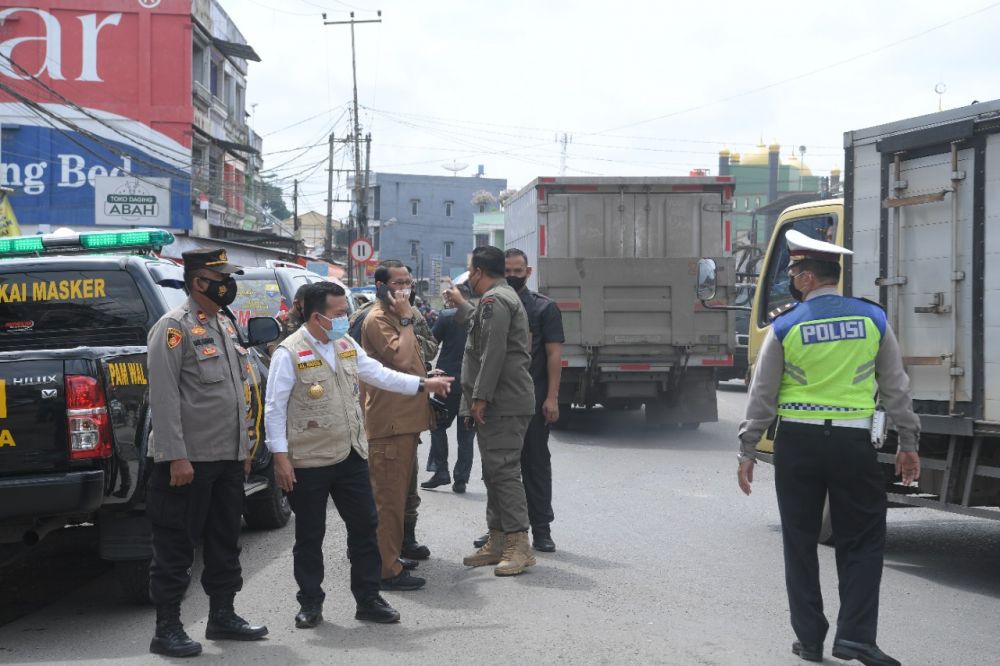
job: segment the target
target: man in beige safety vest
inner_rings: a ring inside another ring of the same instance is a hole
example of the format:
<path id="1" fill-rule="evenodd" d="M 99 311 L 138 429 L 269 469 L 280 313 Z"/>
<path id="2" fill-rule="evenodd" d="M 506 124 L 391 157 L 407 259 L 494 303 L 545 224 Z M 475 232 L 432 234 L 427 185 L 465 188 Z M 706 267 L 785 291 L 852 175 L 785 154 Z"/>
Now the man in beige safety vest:
<path id="1" fill-rule="evenodd" d="M 412 396 L 424 391 L 447 395 L 452 378 L 422 378 L 391 370 L 370 357 L 348 335 L 348 299 L 342 286 L 325 282 L 307 286 L 302 294 L 303 326 L 283 341 L 273 355 L 269 372 L 265 418 L 268 448 L 274 453 L 276 481 L 288 494 L 295 515 L 294 575 L 299 588 L 297 598 L 301 607 L 294 620 L 298 628 L 315 628 L 322 620 L 324 561 L 322 545 L 326 525 L 327 497 L 331 497 L 346 526 L 348 550 L 351 566 L 351 590 L 357 602 L 356 619 L 384 623 L 398 622 L 399 614 L 379 595 L 382 565 L 377 538 L 378 519 L 367 465 L 368 448 L 359 401 L 359 380 L 384 390 Z"/>

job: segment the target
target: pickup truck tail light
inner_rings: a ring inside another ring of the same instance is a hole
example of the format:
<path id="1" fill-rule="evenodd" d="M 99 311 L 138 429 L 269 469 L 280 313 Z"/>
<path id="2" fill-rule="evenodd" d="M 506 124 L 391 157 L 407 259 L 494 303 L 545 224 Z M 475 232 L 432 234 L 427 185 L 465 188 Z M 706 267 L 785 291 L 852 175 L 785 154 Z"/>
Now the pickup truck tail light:
<path id="1" fill-rule="evenodd" d="M 65 379 L 67 420 L 71 460 L 78 460 L 110 457 L 113 450 L 110 424 L 105 394 L 101 386 L 95 378 L 81 375 L 67 375 Z"/>

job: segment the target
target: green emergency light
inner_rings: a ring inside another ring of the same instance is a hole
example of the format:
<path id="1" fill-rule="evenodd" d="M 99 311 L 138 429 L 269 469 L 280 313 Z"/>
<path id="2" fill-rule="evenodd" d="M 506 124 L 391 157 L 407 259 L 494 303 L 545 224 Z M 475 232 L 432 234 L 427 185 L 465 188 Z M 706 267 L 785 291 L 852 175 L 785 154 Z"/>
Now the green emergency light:
<path id="1" fill-rule="evenodd" d="M 174 243 L 174 236 L 170 232 L 160 229 L 132 229 L 123 231 L 65 232 L 32 236 L 0 237 L 0 258 L 18 256 L 90 251 L 145 250 L 159 251 L 164 246 Z"/>

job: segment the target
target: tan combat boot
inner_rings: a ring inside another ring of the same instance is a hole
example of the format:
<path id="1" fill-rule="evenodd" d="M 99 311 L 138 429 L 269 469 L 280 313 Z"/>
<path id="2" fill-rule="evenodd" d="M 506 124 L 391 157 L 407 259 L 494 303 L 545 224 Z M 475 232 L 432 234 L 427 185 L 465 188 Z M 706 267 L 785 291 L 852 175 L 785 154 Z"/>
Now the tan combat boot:
<path id="1" fill-rule="evenodd" d="M 527 531 L 524 531 L 506 535 L 506 541 L 502 559 L 494 570 L 496 576 L 509 576 L 521 574 L 526 567 L 536 565 L 536 560 L 531 551 Z"/>
<path id="2" fill-rule="evenodd" d="M 463 559 L 463 565 L 474 567 L 499 564 L 502 561 L 505 550 L 505 537 L 504 533 L 498 530 L 490 530 L 488 539 L 486 543 L 476 551 L 476 553 Z"/>

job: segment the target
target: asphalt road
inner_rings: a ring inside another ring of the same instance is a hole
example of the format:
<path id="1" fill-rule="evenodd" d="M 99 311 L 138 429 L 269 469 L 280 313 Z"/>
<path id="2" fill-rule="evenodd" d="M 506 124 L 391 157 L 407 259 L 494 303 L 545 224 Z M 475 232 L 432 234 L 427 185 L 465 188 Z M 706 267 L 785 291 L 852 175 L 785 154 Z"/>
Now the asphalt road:
<path id="1" fill-rule="evenodd" d="M 246 582 L 236 607 L 245 617 L 270 626 L 269 640 L 252 644 L 205 642 L 203 661 L 230 660 L 239 663 L 290 664 L 349 662 L 357 664 L 426 663 L 788 664 L 802 663 L 789 652 L 791 640 L 780 555 L 780 532 L 770 467 L 759 465 L 754 494 L 748 499 L 736 490 L 734 432 L 746 397 L 741 391 L 720 390 L 720 421 L 693 432 L 646 430 L 640 414 L 595 412 L 579 415 L 569 431 L 553 433 L 557 554 L 539 556 L 539 565 L 513 580 L 495 578 L 490 568 L 466 569 L 460 562 L 484 527 L 485 492 L 477 480 L 462 497 L 445 490 L 424 492 L 418 534 L 434 553 L 418 570 L 430 580 L 425 590 L 385 595 L 402 614 L 401 625 L 375 626 L 355 622 L 348 588 L 344 532 L 333 512 L 327 536 L 326 624 L 314 630 L 296 630 L 291 530 L 245 533 L 242 559 Z M 893 509 L 890 514 L 879 640 L 883 648 L 907 664 L 980 664 L 996 662 L 997 601 L 1000 592 L 1000 524 L 919 509 Z M 157 663 L 162 660 L 147 653 L 154 617 L 153 609 L 128 605 L 117 591 L 109 570 L 89 554 L 87 530 L 57 537 L 34 559 L 0 576 L 0 663 L 118 662 Z M 196 583 L 184 603 L 183 618 L 195 639 L 202 639 L 209 603 Z M 833 551 L 821 547 L 824 592 L 832 624 L 838 606 Z"/>

